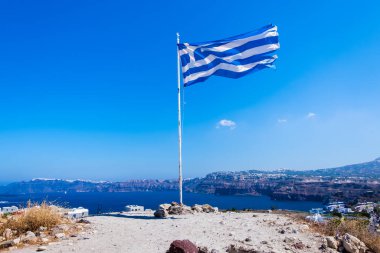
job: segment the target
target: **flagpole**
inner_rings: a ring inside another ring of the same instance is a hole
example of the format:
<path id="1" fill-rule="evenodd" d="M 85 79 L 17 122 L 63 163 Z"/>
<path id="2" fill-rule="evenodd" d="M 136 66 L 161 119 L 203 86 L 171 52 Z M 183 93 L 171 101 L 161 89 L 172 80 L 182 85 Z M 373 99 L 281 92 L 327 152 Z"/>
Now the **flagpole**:
<path id="1" fill-rule="evenodd" d="M 181 87 L 180 66 L 180 57 L 178 47 L 179 42 L 180 44 L 180 36 L 178 32 L 177 35 L 177 64 L 178 84 L 178 130 L 179 158 L 179 180 L 178 178 L 179 184 L 179 197 L 181 206 L 183 204 L 182 189 L 182 138 L 182 132 L 181 111 Z"/>

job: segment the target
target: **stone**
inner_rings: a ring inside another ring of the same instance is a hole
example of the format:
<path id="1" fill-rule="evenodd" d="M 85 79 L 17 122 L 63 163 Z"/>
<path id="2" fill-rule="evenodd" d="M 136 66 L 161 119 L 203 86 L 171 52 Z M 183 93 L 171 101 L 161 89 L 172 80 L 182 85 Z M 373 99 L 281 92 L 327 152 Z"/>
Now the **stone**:
<path id="1" fill-rule="evenodd" d="M 356 237 L 347 233 L 343 236 L 342 240 L 344 249 L 348 252 L 351 253 L 365 253 L 368 249 L 365 244 Z"/>
<path id="2" fill-rule="evenodd" d="M 203 212 L 207 213 L 211 213 L 216 212 L 216 208 L 215 208 L 208 204 L 203 204 L 205 205 L 202 205 Z"/>
<path id="3" fill-rule="evenodd" d="M 304 224 L 300 226 L 300 230 L 301 232 L 305 232 L 309 230 L 309 226 L 305 224 Z"/>
<path id="4" fill-rule="evenodd" d="M 169 207 L 168 212 L 169 214 L 174 215 L 190 214 L 193 213 L 193 209 L 192 211 L 191 207 L 184 205 L 173 205 Z"/>
<path id="5" fill-rule="evenodd" d="M 210 252 L 207 247 L 198 247 L 198 253 L 210 253 Z"/>
<path id="6" fill-rule="evenodd" d="M 295 242 L 297 243 L 293 244 L 293 247 L 297 249 L 303 250 L 305 247 L 305 245 L 301 242 Z"/>
<path id="7" fill-rule="evenodd" d="M 14 246 L 20 244 L 21 240 L 20 238 L 17 238 L 12 240 L 12 245 Z"/>
<path id="8" fill-rule="evenodd" d="M 61 239 L 65 238 L 65 234 L 63 233 L 58 233 L 54 235 L 56 237 L 54 238 Z"/>
<path id="9" fill-rule="evenodd" d="M 24 243 L 32 243 L 37 241 L 37 237 L 36 236 L 33 232 L 29 231 L 27 231 L 25 235 L 21 236 L 21 241 Z"/>
<path id="10" fill-rule="evenodd" d="M 159 209 L 166 210 L 168 210 L 171 205 L 172 204 L 161 204 L 160 206 L 159 204 Z"/>
<path id="11" fill-rule="evenodd" d="M 48 243 L 49 241 L 49 239 L 47 238 L 41 238 L 41 242 L 44 243 Z"/>
<path id="12" fill-rule="evenodd" d="M 56 226 L 59 230 L 63 232 L 67 232 L 70 228 L 69 226 L 65 224 L 61 224 L 61 225 Z"/>
<path id="13" fill-rule="evenodd" d="M 283 242 L 288 243 L 294 243 L 296 239 L 294 238 L 289 237 L 285 237 L 285 240 L 284 238 Z"/>
<path id="14" fill-rule="evenodd" d="M 197 246 L 190 241 L 188 240 L 174 240 L 170 245 L 170 247 L 167 253 L 198 253 L 198 249 Z"/>
<path id="15" fill-rule="evenodd" d="M 234 236 L 235 234 L 235 232 L 231 232 L 230 231 L 229 236 Z"/>
<path id="16" fill-rule="evenodd" d="M 196 204 L 194 205 L 193 205 L 191 209 L 196 212 L 200 212 L 199 213 L 203 212 L 203 209 L 201 205 Z"/>
<path id="17" fill-rule="evenodd" d="M 47 229 L 47 227 L 40 226 L 38 230 L 38 231 L 43 232 L 41 231 L 46 231 Z"/>
<path id="18" fill-rule="evenodd" d="M 77 223 L 90 224 L 91 222 L 85 219 L 81 219 L 77 221 Z"/>
<path id="19" fill-rule="evenodd" d="M 169 214 L 176 215 L 182 214 L 182 207 L 178 205 L 173 205 L 169 207 L 168 212 Z"/>
<path id="20" fill-rule="evenodd" d="M 0 249 L 2 249 L 9 248 L 13 246 L 13 244 L 11 240 L 9 240 L 7 241 L 1 242 L 0 245 Z"/>
<path id="21" fill-rule="evenodd" d="M 47 250 L 47 247 L 45 246 L 39 246 L 36 251 L 40 252 L 43 251 Z"/>
<path id="22" fill-rule="evenodd" d="M 251 242 L 252 240 L 253 239 L 249 236 L 250 237 L 245 238 L 245 242 Z"/>
<path id="23" fill-rule="evenodd" d="M 234 244 L 230 245 L 227 249 L 226 252 L 231 253 L 257 253 L 257 250 L 253 249 L 254 248 L 250 248 L 247 246 L 243 246 L 233 245 Z"/>
<path id="24" fill-rule="evenodd" d="M 168 212 L 164 209 L 159 209 L 154 212 L 154 216 L 157 218 L 164 218 L 168 216 Z"/>
<path id="25" fill-rule="evenodd" d="M 334 249 L 338 249 L 338 244 L 337 240 L 333 237 L 332 236 L 328 236 L 327 238 L 326 236 L 326 241 L 327 247 Z"/>
<path id="26" fill-rule="evenodd" d="M 13 234 L 12 230 L 8 228 L 6 229 L 5 229 L 3 233 L 3 238 L 4 236 L 5 240 L 8 240 L 12 238 Z"/>

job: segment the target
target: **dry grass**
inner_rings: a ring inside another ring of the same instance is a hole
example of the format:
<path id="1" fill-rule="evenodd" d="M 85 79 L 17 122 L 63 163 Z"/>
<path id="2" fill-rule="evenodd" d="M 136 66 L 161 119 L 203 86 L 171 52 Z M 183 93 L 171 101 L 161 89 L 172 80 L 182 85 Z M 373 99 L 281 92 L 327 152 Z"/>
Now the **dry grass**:
<path id="1" fill-rule="evenodd" d="M 372 250 L 377 253 L 380 253 L 380 237 L 378 234 L 372 233 L 368 230 L 368 226 L 369 220 L 353 219 L 348 219 L 348 220 L 337 218 L 333 218 L 324 224 L 312 223 L 311 226 L 315 231 L 320 233 L 324 235 L 333 236 L 340 236 L 348 233 L 358 238 L 362 241 Z"/>
<path id="2" fill-rule="evenodd" d="M 41 227 L 45 227 L 49 229 L 66 221 L 62 217 L 58 210 L 50 206 L 45 202 L 38 204 L 33 204 L 28 201 L 28 208 L 23 212 L 18 213 L 11 216 L 6 219 L 2 219 L 3 223 L 0 226 L 0 234 L 4 233 L 4 230 L 8 228 L 13 231 L 17 231 L 17 234 L 21 234 L 30 231 L 35 232 Z"/>

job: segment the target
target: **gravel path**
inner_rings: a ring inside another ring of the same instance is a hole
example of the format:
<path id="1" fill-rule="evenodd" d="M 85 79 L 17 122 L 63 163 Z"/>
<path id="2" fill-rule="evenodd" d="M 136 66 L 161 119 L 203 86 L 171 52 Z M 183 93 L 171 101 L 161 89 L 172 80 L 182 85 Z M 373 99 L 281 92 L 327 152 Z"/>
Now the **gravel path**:
<path id="1" fill-rule="evenodd" d="M 231 244 L 242 245 L 253 248 L 261 252 L 320 252 L 319 248 L 323 239 L 320 236 L 309 231 L 305 225 L 298 224 L 285 215 L 268 213 L 231 213 L 209 214 L 201 213 L 192 215 L 172 216 L 166 219 L 154 219 L 152 213 L 128 214 L 112 214 L 105 216 L 88 217 L 92 224 L 92 229 L 74 238 L 70 238 L 48 246 L 46 252 L 58 253 L 75 252 L 91 253 L 104 252 L 111 253 L 115 252 L 132 253 L 165 253 L 171 242 L 177 239 L 188 239 L 200 246 L 207 246 L 210 250 L 215 248 L 219 252 L 226 252 L 226 248 Z M 37 252 L 35 246 L 13 251 L 19 253 Z"/>

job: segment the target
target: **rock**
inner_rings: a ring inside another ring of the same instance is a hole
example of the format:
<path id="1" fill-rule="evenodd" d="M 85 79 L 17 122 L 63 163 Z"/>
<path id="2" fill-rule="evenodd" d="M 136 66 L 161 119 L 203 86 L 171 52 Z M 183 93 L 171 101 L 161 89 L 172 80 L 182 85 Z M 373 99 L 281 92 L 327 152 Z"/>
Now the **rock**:
<path id="1" fill-rule="evenodd" d="M 38 252 L 47 250 L 47 247 L 45 246 L 39 246 L 36 251 L 38 251 Z"/>
<path id="2" fill-rule="evenodd" d="M 188 214 L 193 213 L 192 209 L 188 206 L 184 205 L 180 206 L 181 205 L 173 205 L 169 207 L 168 212 L 169 214 L 176 215 Z"/>
<path id="3" fill-rule="evenodd" d="M 227 249 L 226 252 L 231 253 L 257 253 L 257 251 L 255 249 L 247 247 L 248 246 L 241 246 L 233 245 L 234 244 L 230 245 Z"/>
<path id="4" fill-rule="evenodd" d="M 245 238 L 245 242 L 249 242 L 253 240 L 252 239 L 249 235 L 249 237 Z"/>
<path id="5" fill-rule="evenodd" d="M 286 238 L 282 241 L 289 244 L 290 243 L 294 243 L 296 239 L 295 238 L 285 237 Z"/>
<path id="6" fill-rule="evenodd" d="M 91 222 L 85 219 L 81 219 L 77 221 L 77 223 L 90 224 Z"/>
<path id="7" fill-rule="evenodd" d="M 44 243 L 48 243 L 49 241 L 49 239 L 47 238 L 41 238 L 41 242 Z"/>
<path id="8" fill-rule="evenodd" d="M 169 207 L 168 212 L 169 214 L 178 215 L 182 214 L 182 207 L 178 205 L 171 205 L 173 206 Z"/>
<path id="9" fill-rule="evenodd" d="M 198 253 L 210 253 L 210 252 L 207 247 L 198 247 Z"/>
<path id="10" fill-rule="evenodd" d="M 235 232 L 231 232 L 230 231 L 229 236 L 234 236 L 235 234 Z"/>
<path id="11" fill-rule="evenodd" d="M 157 218 L 164 218 L 168 216 L 168 212 L 164 209 L 159 209 L 154 212 L 154 216 Z"/>
<path id="12" fill-rule="evenodd" d="M 63 233 L 58 233 L 54 235 L 56 237 L 54 238 L 61 239 L 65 238 L 65 234 Z"/>
<path id="13" fill-rule="evenodd" d="M 13 234 L 12 230 L 8 228 L 6 229 L 5 229 L 3 233 L 3 238 L 4 236 L 5 240 L 8 240 L 12 238 Z"/>
<path id="14" fill-rule="evenodd" d="M 285 234 L 285 230 L 283 229 L 282 228 L 279 232 L 279 233 L 284 234 Z"/>
<path id="15" fill-rule="evenodd" d="M 368 249 L 365 244 L 356 237 L 353 236 L 347 233 L 343 236 L 342 240 L 344 249 L 348 252 L 351 253 L 365 253 Z"/>
<path id="16" fill-rule="evenodd" d="M 309 230 L 309 226 L 305 224 L 304 224 L 300 226 L 300 230 L 301 232 L 305 232 Z"/>
<path id="17" fill-rule="evenodd" d="M 17 238 L 12 240 L 12 245 L 14 246 L 20 244 L 21 240 L 20 238 Z"/>
<path id="18" fill-rule="evenodd" d="M 305 247 L 305 245 L 301 242 L 295 242 L 297 243 L 293 244 L 293 247 L 297 249 L 303 250 Z"/>
<path id="19" fill-rule="evenodd" d="M 27 231 L 25 235 L 21 236 L 21 238 L 20 238 L 23 243 L 30 243 L 35 242 L 37 241 L 37 237 L 36 236 L 33 232 L 29 231 Z"/>
<path id="20" fill-rule="evenodd" d="M 202 205 L 203 212 L 208 213 L 212 213 L 217 211 L 217 209 L 208 204 L 203 204 L 205 205 Z"/>
<path id="21" fill-rule="evenodd" d="M 3 249 L 8 248 L 13 246 L 13 244 L 11 240 L 7 240 L 9 241 L 5 241 L 1 243 L 0 244 L 0 249 Z"/>
<path id="22" fill-rule="evenodd" d="M 201 205 L 196 204 L 194 205 L 193 205 L 191 209 L 196 212 L 203 212 L 203 209 Z"/>
<path id="23" fill-rule="evenodd" d="M 198 249 L 197 246 L 190 241 L 188 240 L 174 240 L 170 245 L 170 247 L 167 253 L 198 253 Z"/>
<path id="24" fill-rule="evenodd" d="M 38 231 L 43 232 L 41 231 L 46 231 L 47 229 L 47 227 L 40 226 L 38 230 Z"/>
<path id="25" fill-rule="evenodd" d="M 182 207 L 182 214 L 193 214 L 194 212 L 191 207 L 184 205 Z"/>
<path id="26" fill-rule="evenodd" d="M 327 247 L 334 249 L 338 249 L 338 244 L 337 240 L 333 237 L 332 236 L 328 236 L 327 238 L 326 236 L 326 241 Z"/>
<path id="27" fill-rule="evenodd" d="M 70 228 L 69 226 L 65 224 L 61 224 L 61 225 L 56 226 L 59 230 L 63 232 L 67 232 Z"/>
<path id="28" fill-rule="evenodd" d="M 161 204 L 160 206 L 159 204 L 159 209 L 166 210 L 168 210 L 171 205 L 172 204 Z"/>

